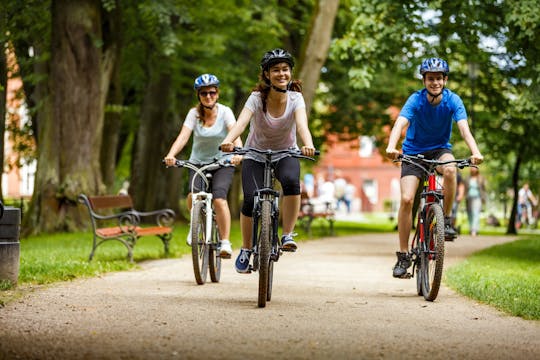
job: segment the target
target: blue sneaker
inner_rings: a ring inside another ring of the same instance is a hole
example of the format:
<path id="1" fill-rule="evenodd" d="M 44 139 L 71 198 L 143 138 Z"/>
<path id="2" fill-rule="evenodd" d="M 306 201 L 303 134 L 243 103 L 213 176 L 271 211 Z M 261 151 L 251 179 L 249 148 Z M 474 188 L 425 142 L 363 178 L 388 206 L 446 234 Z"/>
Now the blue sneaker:
<path id="1" fill-rule="evenodd" d="M 249 266 L 250 260 L 251 250 L 243 248 L 241 248 L 238 256 L 235 262 L 235 268 L 238 273 L 249 273 L 251 272 Z"/>
<path id="2" fill-rule="evenodd" d="M 296 251 L 297 247 L 297 245 L 293 238 L 294 235 L 297 235 L 295 234 L 287 234 L 282 236 L 281 241 L 283 251 L 287 251 L 292 252 Z"/>

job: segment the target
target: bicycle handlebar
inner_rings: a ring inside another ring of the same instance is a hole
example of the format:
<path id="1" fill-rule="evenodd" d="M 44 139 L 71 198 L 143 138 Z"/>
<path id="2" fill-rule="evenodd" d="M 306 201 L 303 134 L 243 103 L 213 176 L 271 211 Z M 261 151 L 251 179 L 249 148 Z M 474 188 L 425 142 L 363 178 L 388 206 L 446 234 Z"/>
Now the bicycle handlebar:
<path id="1" fill-rule="evenodd" d="M 438 166 L 450 164 L 454 163 L 460 169 L 467 167 L 478 167 L 472 163 L 471 158 L 461 159 L 456 159 L 443 161 L 432 159 L 426 159 L 422 154 L 414 155 L 399 154 L 397 158 L 394 162 L 399 162 L 404 161 L 410 163 L 419 167 L 423 169 L 427 174 L 431 170 Z M 417 162 L 420 161 L 428 165 L 428 169 Z"/>
<path id="2" fill-rule="evenodd" d="M 234 147 L 232 151 L 225 154 L 245 155 L 250 152 L 254 152 L 263 155 L 265 155 L 271 158 L 272 156 L 282 154 L 287 154 L 292 157 L 306 159 L 314 161 L 316 160 L 312 157 L 308 156 L 302 154 L 301 150 L 296 148 L 292 148 L 277 150 L 273 150 L 269 149 L 263 150 L 255 148 L 247 147 L 244 148 L 240 147 Z M 320 155 L 320 151 L 315 149 L 315 155 Z"/>
<path id="3" fill-rule="evenodd" d="M 192 182 L 192 188 L 198 175 L 205 183 L 207 187 L 209 184 L 208 180 L 205 175 L 205 172 L 216 170 L 222 167 L 229 167 L 234 166 L 229 159 L 219 159 L 212 162 L 206 163 L 201 163 L 187 160 L 183 160 L 175 159 L 174 167 L 185 167 L 190 169 L 194 171 L 195 175 Z M 166 160 L 162 160 L 163 164 Z"/>

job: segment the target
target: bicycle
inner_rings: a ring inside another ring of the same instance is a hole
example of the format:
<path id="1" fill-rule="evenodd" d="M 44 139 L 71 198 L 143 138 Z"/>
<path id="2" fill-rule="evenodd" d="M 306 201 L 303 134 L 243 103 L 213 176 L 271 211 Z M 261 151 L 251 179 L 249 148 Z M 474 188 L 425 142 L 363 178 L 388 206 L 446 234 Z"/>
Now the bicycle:
<path id="1" fill-rule="evenodd" d="M 252 244 L 253 262 L 250 266 L 250 271 L 259 271 L 258 300 L 258 307 L 265 307 L 267 301 L 271 301 L 273 282 L 273 275 L 274 263 L 278 261 L 283 252 L 278 234 L 279 206 L 278 204 L 280 193 L 274 189 L 275 177 L 272 161 L 273 156 L 283 154 L 302 159 L 315 160 L 314 158 L 303 155 L 299 149 L 292 148 L 281 150 L 261 150 L 254 148 L 241 148 L 235 147 L 230 154 L 243 155 L 252 152 L 264 155 L 265 160 L 264 165 L 264 179 L 262 188 L 257 189 L 254 194 L 253 224 L 252 233 Z"/>
<path id="2" fill-rule="evenodd" d="M 221 264 L 220 247 L 221 241 L 216 220 L 216 216 L 213 205 L 212 198 L 212 171 L 216 170 L 222 167 L 234 166 L 225 160 L 220 160 L 205 164 L 181 160 L 176 159 L 174 166 L 189 168 L 195 172 L 190 186 L 191 190 L 192 205 L 190 215 L 190 228 L 192 260 L 195 279 L 197 284 L 201 285 L 205 283 L 207 278 L 207 273 L 210 273 L 211 282 L 219 282 L 221 274 Z M 195 185 L 198 178 L 203 190 L 197 191 Z"/>
<path id="3" fill-rule="evenodd" d="M 441 184 L 437 179 L 436 167 L 454 163 L 460 170 L 469 166 L 473 166 L 470 159 L 459 159 L 444 161 L 426 159 L 421 155 L 408 155 L 400 154 L 395 161 L 407 162 L 419 167 L 424 171 L 423 187 L 420 196 L 420 204 L 418 208 L 417 225 L 411 245 L 410 255 L 413 266 L 412 273 L 407 273 L 405 277 L 410 278 L 416 273 L 417 294 L 422 296 L 428 301 L 434 301 L 438 294 L 442 277 L 445 251 L 445 230 L 443 206 L 444 202 L 443 190 Z"/>

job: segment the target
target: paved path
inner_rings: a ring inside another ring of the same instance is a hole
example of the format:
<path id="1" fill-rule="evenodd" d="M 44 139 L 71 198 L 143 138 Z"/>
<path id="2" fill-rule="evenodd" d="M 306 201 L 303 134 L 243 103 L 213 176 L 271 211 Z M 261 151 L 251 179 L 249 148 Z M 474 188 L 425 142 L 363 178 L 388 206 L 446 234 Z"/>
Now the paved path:
<path id="1" fill-rule="evenodd" d="M 458 295 L 446 287 L 442 288 L 436 301 L 431 303 L 416 295 L 415 281 L 391 278 L 396 242 L 395 235 L 379 234 L 302 242 L 297 253 L 284 255 L 276 265 L 272 301 L 263 309 L 257 308 L 257 274 L 243 275 L 235 273 L 230 260 L 226 262 L 220 283 L 199 286 L 194 283 L 190 257 L 147 262 L 142 270 L 110 274 L 101 277 L 59 284 L 33 293 L 0 309 L 0 359 L 236 359 L 521 359 L 540 359 L 540 322 L 512 317 Z M 508 237 L 462 237 L 447 246 L 447 265 L 454 263 L 477 249 L 512 240 Z"/>

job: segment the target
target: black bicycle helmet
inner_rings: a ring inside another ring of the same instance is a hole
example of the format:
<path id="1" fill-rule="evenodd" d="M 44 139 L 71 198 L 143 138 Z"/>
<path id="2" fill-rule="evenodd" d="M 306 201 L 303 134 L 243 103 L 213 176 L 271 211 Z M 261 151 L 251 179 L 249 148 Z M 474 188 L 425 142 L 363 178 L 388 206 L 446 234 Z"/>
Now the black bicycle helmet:
<path id="1" fill-rule="evenodd" d="M 266 71 L 272 66 L 280 62 L 284 62 L 288 63 L 292 70 L 294 66 L 294 59 L 290 53 L 280 48 L 276 48 L 276 49 L 266 52 L 261 60 L 260 65 L 262 70 Z"/>
<path id="2" fill-rule="evenodd" d="M 450 70 L 449 69 L 448 63 L 444 60 L 439 58 L 433 57 L 435 58 L 429 58 L 424 60 L 421 65 L 420 70 L 420 74 L 423 76 L 425 73 L 430 72 L 441 72 L 446 76 L 447 76 Z"/>

